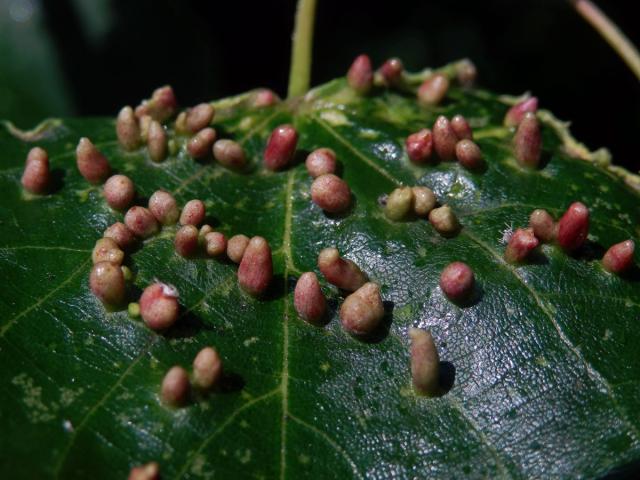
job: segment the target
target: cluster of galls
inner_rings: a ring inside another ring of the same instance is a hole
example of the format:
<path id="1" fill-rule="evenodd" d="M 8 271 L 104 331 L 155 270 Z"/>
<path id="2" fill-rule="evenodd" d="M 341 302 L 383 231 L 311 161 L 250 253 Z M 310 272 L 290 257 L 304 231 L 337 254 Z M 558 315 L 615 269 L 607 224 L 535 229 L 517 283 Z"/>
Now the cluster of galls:
<path id="1" fill-rule="evenodd" d="M 573 202 L 557 222 L 553 218 L 545 209 L 536 209 L 531 213 L 528 228 L 519 228 L 511 234 L 504 253 L 504 257 L 507 262 L 517 264 L 525 261 L 541 243 L 556 243 L 567 253 L 575 252 L 585 244 L 589 230 L 589 210 L 582 202 Z M 609 248 L 602 258 L 602 265 L 608 272 L 620 274 L 632 267 L 635 245 L 633 240 L 629 239 L 614 245 Z"/>

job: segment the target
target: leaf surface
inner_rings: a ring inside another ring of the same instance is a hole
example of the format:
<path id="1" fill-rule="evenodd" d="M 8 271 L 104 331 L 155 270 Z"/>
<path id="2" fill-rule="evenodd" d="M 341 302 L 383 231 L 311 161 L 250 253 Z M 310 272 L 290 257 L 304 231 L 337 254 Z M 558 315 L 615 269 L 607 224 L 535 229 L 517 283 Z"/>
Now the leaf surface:
<path id="1" fill-rule="evenodd" d="M 45 126 L 34 141 L 21 140 L 8 129 L 0 128 L 0 275 L 4 287 L 0 292 L 0 478 L 125 478 L 132 466 L 154 460 L 160 463 L 163 478 L 413 478 L 600 476 L 640 458 L 639 328 L 640 292 L 636 271 L 622 277 L 605 272 L 598 261 L 606 247 L 630 237 L 638 242 L 638 196 L 615 171 L 566 154 L 568 141 L 548 114 L 543 132 L 546 167 L 536 172 L 519 169 L 510 151 L 511 133 L 500 125 L 508 106 L 500 97 L 483 91 L 452 89 L 443 107 L 420 109 L 413 96 L 383 90 L 367 98 L 358 98 L 338 79 L 297 100 L 262 109 L 248 108 L 245 96 L 218 102 L 215 126 L 220 136 L 239 140 L 252 160 L 251 172 L 233 173 L 210 161 L 196 162 L 185 153 L 185 137 L 173 137 L 176 151 L 162 164 L 151 163 L 145 149 L 126 154 L 116 143 L 113 118 L 68 119 Z M 80 136 L 88 136 L 107 155 L 114 169 L 133 178 L 142 204 L 159 187 L 173 192 L 181 205 L 196 197 L 205 201 L 213 228 L 227 234 L 263 235 L 274 250 L 275 280 L 267 299 L 257 300 L 239 291 L 234 263 L 205 258 L 183 259 L 174 252 L 172 226 L 146 242 L 125 260 L 136 274 L 130 302 L 155 278 L 177 286 L 183 311 L 178 324 L 163 335 L 154 333 L 124 311 L 108 312 L 88 289 L 91 249 L 106 227 L 123 216 L 107 207 L 99 187 L 91 187 L 76 171 L 74 149 Z M 363 342 L 343 332 L 336 312 L 341 300 L 337 290 L 323 283 L 334 316 L 324 328 L 311 327 L 296 316 L 292 294 L 297 275 L 315 270 L 318 251 L 334 245 L 382 286 L 387 329 L 376 341 Z M 573 258 L 554 246 L 544 246 L 535 261 L 516 267 L 502 260 L 504 229 L 526 226 L 531 210 L 544 207 L 557 217 L 576 199 L 591 208 L 590 245 Z M 489 168 L 472 174 L 451 161 L 420 168 L 409 163 L 403 147 L 407 134 L 432 124 L 437 116 L 461 113 L 471 121 Z M 223 391 L 194 398 L 185 409 L 163 407 L 157 395 L 164 372 L 176 363 L 188 369 L 196 353 L 205 345 L 214 345 L 223 357 L 227 375 Z M 459 215 L 463 228 L 456 238 L 442 239 L 427 221 L 387 221 L 377 199 L 402 184 L 428 186 Z M 344 216 L 327 216 L 311 202 L 303 154 L 320 146 L 334 149 L 356 200 L 353 210 Z M 436 400 L 417 397 L 411 389 L 407 331 L 412 325 L 431 330 L 454 387 Z M 269 132 L 281 123 L 293 123 L 300 133 L 298 164 L 279 174 L 264 171 L 261 157 Z M 468 263 L 475 272 L 481 295 L 471 306 L 459 307 L 446 300 L 438 285 L 440 271 L 455 259 Z M 24 194 L 19 183 L 27 151 L 35 144 L 47 149 L 56 178 L 56 192 L 41 198 Z"/>

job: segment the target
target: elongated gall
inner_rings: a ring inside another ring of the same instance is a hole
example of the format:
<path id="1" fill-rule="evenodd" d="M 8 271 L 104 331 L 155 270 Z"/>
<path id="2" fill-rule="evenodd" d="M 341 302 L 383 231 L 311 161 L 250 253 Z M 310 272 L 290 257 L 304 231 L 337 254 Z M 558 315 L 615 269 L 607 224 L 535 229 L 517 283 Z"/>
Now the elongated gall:
<path id="1" fill-rule="evenodd" d="M 217 257 L 225 253 L 227 246 L 227 241 L 225 235 L 219 232 L 210 232 L 205 235 L 205 245 L 206 251 L 209 256 Z"/>
<path id="2" fill-rule="evenodd" d="M 116 243 L 122 250 L 126 250 L 134 244 L 136 240 L 134 235 L 123 222 L 116 222 L 110 226 L 104 231 L 103 235 L 105 238 L 109 238 L 113 239 Z"/>
<path id="3" fill-rule="evenodd" d="M 298 134 L 295 128 L 289 124 L 285 124 L 279 126 L 273 130 L 268 140 L 264 153 L 264 164 L 267 169 L 273 171 L 281 170 L 288 166 L 294 156 L 298 139 Z"/>
<path id="4" fill-rule="evenodd" d="M 139 124 L 133 110 L 130 106 L 124 106 L 118 114 L 116 122 L 116 132 L 118 140 L 123 149 L 130 151 L 135 149 L 140 145 L 141 137 Z"/>
<path id="5" fill-rule="evenodd" d="M 227 256 L 235 263 L 239 264 L 243 257 L 245 251 L 249 243 L 250 239 L 245 235 L 241 234 L 238 234 L 233 236 L 228 240 L 227 245 Z"/>
<path id="6" fill-rule="evenodd" d="M 380 324 L 384 317 L 384 308 L 380 293 L 380 289 L 379 285 L 373 282 L 367 282 L 350 295 L 346 297 L 340 309 L 340 317 L 343 328 L 352 335 L 368 335 L 374 333 Z"/>
<path id="7" fill-rule="evenodd" d="M 149 199 L 148 205 L 149 209 L 158 222 L 164 225 L 171 225 L 176 223 L 180 215 L 180 210 L 174 197 L 169 193 L 163 190 L 158 190 L 153 193 Z"/>
<path id="8" fill-rule="evenodd" d="M 473 86 L 477 78 L 477 69 L 474 63 L 467 59 L 465 59 L 457 63 L 456 68 L 456 78 L 459 84 L 464 88 L 468 88 Z"/>
<path id="9" fill-rule="evenodd" d="M 190 156 L 194 158 L 202 158 L 212 151 L 212 148 L 216 139 L 216 131 L 212 128 L 208 127 L 199 131 L 194 137 L 190 139 L 187 145 L 187 150 Z"/>
<path id="10" fill-rule="evenodd" d="M 180 255 L 184 257 L 189 257 L 194 255 L 198 248 L 198 229 L 192 225 L 183 225 L 176 233 L 174 241 L 175 250 Z"/>
<path id="11" fill-rule="evenodd" d="M 34 147 L 28 153 L 23 174 L 21 180 L 23 187 L 28 191 L 35 194 L 42 194 L 47 193 L 50 183 L 50 172 L 48 155 L 46 151 L 39 147 Z"/>
<path id="12" fill-rule="evenodd" d="M 323 249 L 319 254 L 318 259 L 318 266 L 327 281 L 341 289 L 347 291 L 352 292 L 358 289 L 367 282 L 368 278 L 354 262 L 348 259 L 342 258 L 336 248 L 331 247 Z"/>
<path id="13" fill-rule="evenodd" d="M 384 211 L 386 217 L 391 220 L 396 221 L 403 219 L 411 212 L 414 200 L 414 195 L 412 187 L 400 187 L 393 190 L 392 193 L 388 196 Z"/>
<path id="14" fill-rule="evenodd" d="M 213 228 L 208 224 L 205 224 L 200 227 L 198 235 L 199 240 L 200 244 L 205 242 L 205 238 L 207 234 L 213 232 Z"/>
<path id="15" fill-rule="evenodd" d="M 428 78 L 422 83 L 417 92 L 418 102 L 423 105 L 428 106 L 438 105 L 445 97 L 449 88 L 449 80 L 444 74 L 434 74 Z"/>
<path id="16" fill-rule="evenodd" d="M 351 204 L 351 191 L 346 182 L 335 175 L 328 173 L 320 176 L 315 179 L 311 186 L 311 193 L 312 201 L 323 210 L 330 213 L 341 213 L 347 210 Z"/>
<path id="17" fill-rule="evenodd" d="M 537 237 L 535 236 L 532 228 L 518 228 L 511 236 L 504 253 L 505 260 L 510 263 L 518 263 L 524 261 L 534 249 L 538 247 L 539 241 Z"/>
<path id="18" fill-rule="evenodd" d="M 429 221 L 438 233 L 445 237 L 451 237 L 458 233 L 460 225 L 456 215 L 448 205 L 444 205 L 440 207 L 432 209 L 429 214 Z"/>
<path id="19" fill-rule="evenodd" d="M 589 210 L 582 202 L 573 202 L 558 222 L 558 227 L 557 240 L 559 245 L 566 251 L 570 252 L 574 251 L 582 246 L 587 237 L 589 229 Z"/>
<path id="20" fill-rule="evenodd" d="M 535 97 L 530 97 L 518 103 L 510 108 L 507 112 L 504 119 L 504 125 L 507 127 L 517 127 L 524 117 L 526 113 L 531 113 L 535 114 L 537 112 L 538 104 L 538 99 Z"/>
<path id="21" fill-rule="evenodd" d="M 205 347 L 197 354 L 193 362 L 193 382 L 196 387 L 202 390 L 208 390 L 214 387 L 221 379 L 223 372 L 223 363 L 216 349 L 212 347 Z"/>
<path id="22" fill-rule="evenodd" d="M 266 291 L 270 284 L 273 277 L 273 270 L 271 249 L 266 239 L 257 235 L 250 240 L 243 254 L 238 271 L 238 282 L 242 289 L 251 295 L 256 296 L 260 296 Z"/>
<path id="23" fill-rule="evenodd" d="M 125 296 L 125 281 L 123 273 L 120 266 L 107 261 L 96 263 L 93 267 L 90 274 L 90 288 L 94 295 L 104 304 L 110 306 L 116 306 L 123 303 Z"/>
<path id="24" fill-rule="evenodd" d="M 127 176 L 118 174 L 108 178 L 103 187 L 103 193 L 108 205 L 117 210 L 124 210 L 130 206 L 135 197 L 135 187 L 133 181 Z"/>
<path id="25" fill-rule="evenodd" d="M 350 87 L 360 94 L 365 94 L 369 92 L 373 85 L 373 73 L 371 61 L 368 55 L 362 54 L 355 58 L 347 73 L 347 81 Z"/>
<path id="26" fill-rule="evenodd" d="M 544 209 L 536 209 L 531 214 L 529 220 L 529 225 L 533 230 L 534 235 L 543 243 L 549 243 L 555 240 L 557 233 L 557 225 L 552 216 Z"/>
<path id="27" fill-rule="evenodd" d="M 384 85 L 389 86 L 395 86 L 401 83 L 403 71 L 404 67 L 402 61 L 398 58 L 394 57 L 386 60 L 382 65 L 379 70 L 381 76 L 383 81 Z"/>
<path id="28" fill-rule="evenodd" d="M 626 240 L 610 247 L 604 255 L 602 259 L 603 267 L 610 272 L 615 273 L 621 273 L 629 269 L 633 265 L 634 257 L 635 244 L 633 240 Z"/>
<path id="29" fill-rule="evenodd" d="M 141 315 L 146 325 L 153 330 L 163 330 L 173 325 L 178 318 L 179 310 L 178 297 L 178 293 L 174 286 L 159 282 L 157 282 L 145 288 L 139 300 L 140 310 Z"/>
<path id="30" fill-rule="evenodd" d="M 434 147 L 437 154 L 442 160 L 451 160 L 455 158 L 456 150 L 456 145 L 458 142 L 458 138 L 449 121 L 447 118 L 441 115 L 436 120 L 433 127 L 433 137 Z"/>
<path id="31" fill-rule="evenodd" d="M 213 119 L 215 111 L 213 106 L 208 103 L 200 103 L 188 111 L 186 115 L 185 122 L 186 129 L 192 133 L 198 132 L 206 127 L 208 127 Z"/>
<path id="32" fill-rule="evenodd" d="M 306 272 L 301 275 L 297 281 L 294 293 L 294 305 L 299 316 L 304 320 L 312 324 L 320 324 L 325 316 L 327 308 L 326 300 L 319 283 L 316 274 L 312 272 Z"/>
<path id="33" fill-rule="evenodd" d="M 309 154 L 306 159 L 305 164 L 307 170 L 311 177 L 316 178 L 325 174 L 334 174 L 336 170 L 336 156 L 334 150 L 327 148 L 318 148 Z"/>
<path id="34" fill-rule="evenodd" d="M 144 239 L 149 237 L 157 232 L 159 227 L 155 217 L 148 209 L 140 206 L 135 206 L 130 208 L 125 215 L 125 224 L 130 231 L 136 236 Z"/>
<path id="35" fill-rule="evenodd" d="M 458 114 L 453 117 L 450 122 L 452 128 L 459 140 L 463 140 L 465 139 L 469 140 L 473 140 L 473 133 L 471 128 L 464 116 Z"/>
<path id="36" fill-rule="evenodd" d="M 255 107 L 260 108 L 274 105 L 280 101 L 280 99 L 276 93 L 269 89 L 263 88 L 256 91 L 253 96 L 252 105 Z"/>
<path id="37" fill-rule="evenodd" d="M 237 142 L 227 139 L 220 139 L 215 142 L 213 146 L 213 154 L 215 159 L 224 167 L 234 170 L 239 170 L 245 167 L 247 163 L 245 152 L 241 145 Z"/>
<path id="38" fill-rule="evenodd" d="M 432 156 L 433 148 L 433 136 L 432 131 L 426 128 L 411 134 L 406 139 L 405 146 L 409 159 L 416 164 L 422 164 L 428 162 Z"/>
<path id="39" fill-rule="evenodd" d="M 188 374 L 185 369 L 179 366 L 174 366 L 164 376 L 161 387 L 161 398 L 164 404 L 174 407 L 178 407 L 184 405 L 188 399 L 190 387 L 189 378 Z"/>
<path id="40" fill-rule="evenodd" d="M 177 109 L 177 101 L 174 93 L 172 87 L 167 85 L 154 90 L 150 99 L 142 101 L 144 102 L 135 109 L 135 115 L 139 118 L 146 115 L 150 116 L 155 120 L 162 123 L 173 115 Z"/>
<path id="41" fill-rule="evenodd" d="M 157 162 L 161 162 L 166 158 L 168 149 L 167 135 L 165 129 L 158 121 L 152 120 L 150 123 L 147 138 L 147 144 L 149 155 L 152 161 Z"/>
<path id="42" fill-rule="evenodd" d="M 432 190 L 427 187 L 421 186 L 412 186 L 413 196 L 413 210 L 416 215 L 420 217 L 426 217 L 436 205 L 437 200 Z"/>
<path id="43" fill-rule="evenodd" d="M 464 300 L 470 295 L 474 287 L 475 279 L 472 269 L 465 263 L 457 261 L 450 264 L 442 271 L 440 279 L 440 286 L 444 294 L 450 299 L 454 301 Z"/>
<path id="44" fill-rule="evenodd" d="M 102 182 L 109 174 L 111 170 L 108 160 L 95 146 L 88 138 L 82 136 L 76 148 L 76 161 L 78 169 L 81 175 L 88 181 L 95 184 Z"/>
<path id="45" fill-rule="evenodd" d="M 471 140 L 465 139 L 459 141 L 456 145 L 456 157 L 462 166 L 469 170 L 476 170 L 481 168 L 484 164 L 482 153 L 478 145 Z"/>
<path id="46" fill-rule="evenodd" d="M 152 121 L 154 121 L 152 117 L 148 115 L 144 115 L 139 118 L 140 136 L 142 141 L 145 143 L 148 141 L 149 130 Z"/>
<path id="47" fill-rule="evenodd" d="M 539 121 L 534 113 L 526 113 L 518 126 L 513 140 L 514 152 L 516 159 L 521 166 L 534 169 L 537 168 L 540 162 L 542 143 L 542 139 Z"/>
<path id="48" fill-rule="evenodd" d="M 130 471 L 129 475 L 128 480 L 160 480 L 160 472 L 159 465 L 155 462 L 151 462 L 144 465 L 133 467 Z"/>
<path id="49" fill-rule="evenodd" d="M 438 351 L 430 331 L 416 328 L 409 328 L 409 335 L 411 342 L 410 352 L 411 358 L 411 372 L 414 389 L 417 394 L 429 397 L 437 396 L 441 391 L 439 382 L 440 372 L 440 361 Z"/>
<path id="50" fill-rule="evenodd" d="M 97 240 L 92 253 L 92 261 L 94 265 L 101 262 L 109 262 L 118 265 L 122 264 L 124 257 L 124 253 L 113 239 L 109 238 L 101 238 Z"/>
<path id="51" fill-rule="evenodd" d="M 195 199 L 187 202 L 184 206 L 181 213 L 180 218 L 180 224 L 185 225 L 192 225 L 197 226 L 201 224 L 205 219 L 206 211 L 204 203 L 201 200 Z"/>

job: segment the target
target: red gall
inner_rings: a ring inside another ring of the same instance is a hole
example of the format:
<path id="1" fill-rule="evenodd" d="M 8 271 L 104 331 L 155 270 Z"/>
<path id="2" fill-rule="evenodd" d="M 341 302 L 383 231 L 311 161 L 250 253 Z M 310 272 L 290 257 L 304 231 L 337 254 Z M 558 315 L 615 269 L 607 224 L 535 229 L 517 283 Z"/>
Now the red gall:
<path id="1" fill-rule="evenodd" d="M 183 225 L 176 233 L 174 241 L 175 250 L 180 255 L 184 257 L 189 257 L 195 254 L 199 246 L 198 239 L 198 229 L 192 225 Z"/>
<path id="2" fill-rule="evenodd" d="M 474 274 L 471 268 L 465 263 L 457 261 L 450 264 L 442 271 L 440 279 L 440 286 L 444 294 L 452 301 L 459 301 L 468 298 L 472 291 L 474 286 L 475 280 Z"/>
<path id="3" fill-rule="evenodd" d="M 484 164 L 482 152 L 476 143 L 471 140 L 465 139 L 459 141 L 456 145 L 456 157 L 461 165 L 468 170 L 476 170 L 481 168 Z"/>
<path id="4" fill-rule="evenodd" d="M 264 164 L 267 169 L 273 171 L 281 170 L 288 166 L 293 159 L 298 139 L 298 134 L 296 130 L 292 125 L 286 124 L 279 126 L 273 130 L 267 142 L 264 154 Z"/>
<path id="5" fill-rule="evenodd" d="M 109 262 L 118 265 L 122 264 L 124 257 L 124 253 L 113 239 L 109 238 L 102 238 L 97 240 L 92 253 L 92 262 L 95 264 L 102 262 Z"/>
<path id="6" fill-rule="evenodd" d="M 222 166 L 234 170 L 239 170 L 244 168 L 247 164 L 247 160 L 244 149 L 242 147 L 239 143 L 228 139 L 222 139 L 216 141 L 213 146 L 213 156 Z"/>
<path id="7" fill-rule="evenodd" d="M 117 306 L 123 303 L 125 296 L 125 282 L 124 275 L 120 266 L 107 261 L 96 263 L 93 267 L 90 274 L 90 288 L 93 294 L 104 304 L 108 306 Z"/>
<path id="8" fill-rule="evenodd" d="M 184 405 L 188 399 L 190 390 L 189 376 L 185 369 L 179 366 L 174 366 L 164 376 L 161 387 L 161 399 L 167 406 L 178 407 Z"/>
<path id="9" fill-rule="evenodd" d="M 163 190 L 158 190 L 151 195 L 148 204 L 149 209 L 155 218 L 163 225 L 171 225 L 176 223 L 180 215 L 180 210 L 174 197 L 169 193 Z"/>
<path id="10" fill-rule="evenodd" d="M 129 475 L 128 480 L 160 480 L 160 472 L 158 464 L 155 462 L 151 462 L 144 465 L 138 466 L 132 468 Z"/>
<path id="11" fill-rule="evenodd" d="M 263 88 L 256 91 L 253 96 L 252 105 L 257 108 L 267 107 L 274 105 L 280 101 L 280 98 L 272 90 Z"/>
<path id="12" fill-rule="evenodd" d="M 449 121 L 447 118 L 441 115 L 437 119 L 432 130 L 434 147 L 437 154 L 441 160 L 451 160 L 455 158 L 456 150 L 456 145 L 458 141 L 458 138 Z"/>
<path id="13" fill-rule="evenodd" d="M 343 290 L 352 292 L 358 289 L 367 282 L 368 278 L 354 262 L 348 259 L 342 258 L 336 248 L 324 248 L 319 254 L 318 259 L 318 267 L 328 282 Z"/>
<path id="14" fill-rule="evenodd" d="M 139 124 L 133 110 L 130 106 L 124 106 L 118 114 L 116 122 L 116 132 L 119 143 L 127 152 L 135 149 L 140 145 L 141 137 Z"/>
<path id="15" fill-rule="evenodd" d="M 122 250 L 126 250 L 132 246 L 135 243 L 136 239 L 133 233 L 128 228 L 124 223 L 120 222 L 116 222 L 107 228 L 103 233 L 103 237 L 113 239 L 116 243 Z"/>
<path id="16" fill-rule="evenodd" d="M 424 80 L 424 81 L 419 88 L 417 93 L 418 101 L 421 105 L 428 106 L 438 105 L 444 98 L 449 88 L 449 80 L 444 74 L 435 74 Z"/>
<path id="17" fill-rule="evenodd" d="M 130 231 L 139 238 L 145 239 L 156 233 L 159 228 L 155 217 L 148 209 L 140 206 L 135 206 L 130 208 L 125 215 L 125 224 Z"/>
<path id="18" fill-rule="evenodd" d="M 273 270 L 271 249 L 266 239 L 262 237 L 257 236 L 250 239 L 243 254 L 238 271 L 238 281 L 242 289 L 251 295 L 256 296 L 262 295 L 268 288 L 273 277 Z"/>
<path id="19" fill-rule="evenodd" d="M 325 174 L 316 178 L 311 185 L 311 196 L 313 202 L 326 212 L 333 213 L 342 213 L 349 209 L 351 202 L 351 190 L 345 181 L 333 174 Z"/>
<path id="20" fill-rule="evenodd" d="M 47 152 L 43 149 L 39 147 L 34 147 L 28 153 L 23 174 L 21 180 L 22 186 L 28 191 L 35 194 L 43 194 L 47 193 L 50 183 L 51 176 L 50 175 L 49 160 Z"/>
<path id="21" fill-rule="evenodd" d="M 544 209 L 536 209 L 531 214 L 529 220 L 529 225 L 533 230 L 534 235 L 542 242 L 549 243 L 555 240 L 557 233 L 557 225 L 552 216 Z"/>
<path id="22" fill-rule="evenodd" d="M 174 93 L 172 87 L 167 85 L 154 90 L 150 99 L 143 101 L 135 110 L 135 115 L 139 118 L 146 115 L 150 116 L 155 120 L 162 123 L 173 115 L 177 109 L 177 101 Z"/>
<path id="23" fill-rule="evenodd" d="M 504 125 L 507 127 L 517 127 L 523 119 L 526 113 L 531 113 L 535 114 L 537 112 L 538 104 L 538 99 L 535 97 L 530 97 L 512 106 L 507 112 L 504 119 Z"/>
<path id="24" fill-rule="evenodd" d="M 223 366 L 221 358 L 216 349 L 209 347 L 205 347 L 197 354 L 193 362 L 193 382 L 196 387 L 202 390 L 210 390 L 221 380 L 223 372 Z"/>
<path id="25" fill-rule="evenodd" d="M 458 114 L 453 117 L 450 122 L 452 128 L 459 140 L 463 140 L 465 139 L 469 140 L 473 140 L 473 135 L 471 127 L 467 121 L 464 116 Z"/>
<path id="26" fill-rule="evenodd" d="M 149 155 L 152 161 L 157 162 L 161 162 L 166 158 L 168 149 L 167 135 L 163 126 L 157 120 L 153 120 L 149 123 L 149 127 L 147 137 L 147 144 Z"/>
<path id="27" fill-rule="evenodd" d="M 347 82 L 351 88 L 360 94 L 365 94 L 369 92 L 373 85 L 373 71 L 370 58 L 366 54 L 362 54 L 355 58 L 347 73 Z"/>
<path id="28" fill-rule="evenodd" d="M 409 158 L 413 163 L 422 164 L 428 162 L 432 156 L 433 148 L 433 136 L 431 130 L 425 128 L 408 136 L 405 142 L 405 147 Z"/>
<path id="29" fill-rule="evenodd" d="M 608 271 L 614 273 L 622 273 L 627 270 L 633 265 L 635 245 L 634 241 L 629 239 L 611 246 L 604 255 L 602 259 L 603 267 Z"/>
<path id="30" fill-rule="evenodd" d="M 205 235 L 205 245 L 206 251 L 209 256 L 217 257 L 225 253 L 227 246 L 227 241 L 225 235 L 219 232 L 210 232 Z"/>
<path id="31" fill-rule="evenodd" d="M 539 122 L 534 113 L 526 113 L 517 128 L 513 142 L 514 152 L 516 159 L 521 166 L 534 169 L 537 168 L 540 162 L 542 143 L 541 131 Z"/>
<path id="32" fill-rule="evenodd" d="M 187 202 L 184 206 L 182 212 L 180 216 L 180 224 L 185 225 L 192 225 L 197 226 L 201 224 L 205 219 L 206 211 L 204 203 L 201 200 L 195 199 Z"/>
<path id="33" fill-rule="evenodd" d="M 141 315 L 146 325 L 153 330 L 157 331 L 167 329 L 175 323 L 179 315 L 178 293 L 175 287 L 161 282 L 157 282 L 145 288 L 139 300 L 140 310 Z"/>
<path id="34" fill-rule="evenodd" d="M 334 150 L 327 148 L 318 148 L 309 154 L 306 159 L 305 164 L 308 172 L 311 177 L 316 178 L 325 174 L 334 174 L 336 170 L 336 156 Z"/>
<path id="35" fill-rule="evenodd" d="M 217 135 L 215 129 L 209 127 L 201 130 L 192 138 L 189 141 L 187 145 L 187 150 L 190 156 L 194 158 L 202 158 L 211 152 Z"/>
<path id="36" fill-rule="evenodd" d="M 126 210 L 131 204 L 135 197 L 135 187 L 133 181 L 127 176 L 118 174 L 108 178 L 103 187 L 103 194 L 109 206 L 116 210 Z"/>
<path id="37" fill-rule="evenodd" d="M 239 264 L 243 257 L 245 251 L 249 243 L 250 239 L 245 235 L 239 234 L 233 236 L 228 240 L 227 245 L 227 256 L 235 263 Z"/>
<path id="38" fill-rule="evenodd" d="M 438 351 L 430 331 L 416 328 L 409 328 L 409 335 L 411 342 L 410 352 L 411 358 L 411 365 L 412 383 L 417 394 L 432 397 L 439 395 L 441 390 L 439 381 L 440 373 L 440 361 Z"/>
<path id="39" fill-rule="evenodd" d="M 580 202 L 573 202 L 558 222 L 558 227 L 557 240 L 559 245 L 566 251 L 571 252 L 576 250 L 582 246 L 587 237 L 589 229 L 589 210 L 585 205 Z"/>
<path id="40" fill-rule="evenodd" d="M 298 314 L 303 320 L 316 325 L 321 323 L 325 316 L 327 308 L 326 300 L 321 288 L 316 274 L 312 272 L 306 272 L 301 275 L 297 281 L 294 293 L 294 305 Z"/>
<path id="41" fill-rule="evenodd" d="M 518 228 L 511 236 L 504 253 L 505 260 L 510 263 L 516 263 L 523 262 L 535 248 L 537 248 L 539 244 L 539 240 L 535 236 L 532 228 L 525 228 L 527 229 Z"/>
<path id="42" fill-rule="evenodd" d="M 108 160 L 95 146 L 88 138 L 82 136 L 76 148 L 76 161 L 78 169 L 82 176 L 89 182 L 94 184 L 101 183 L 109 174 L 111 170 Z"/>
<path id="43" fill-rule="evenodd" d="M 201 103 L 186 112 L 185 125 L 187 130 L 192 133 L 199 132 L 210 124 L 214 117 L 215 111 L 213 106 L 208 103 Z"/>
<path id="44" fill-rule="evenodd" d="M 354 292 L 346 297 L 340 309 L 340 317 L 343 328 L 352 335 L 369 335 L 375 332 L 381 323 L 384 317 L 384 308 L 380 293 L 380 288 L 378 284 L 371 282 L 367 282 Z"/>
<path id="45" fill-rule="evenodd" d="M 396 86 L 400 84 L 402 80 L 403 71 L 404 69 L 402 61 L 398 58 L 390 58 L 383 63 L 379 70 L 380 75 L 385 86 Z"/>

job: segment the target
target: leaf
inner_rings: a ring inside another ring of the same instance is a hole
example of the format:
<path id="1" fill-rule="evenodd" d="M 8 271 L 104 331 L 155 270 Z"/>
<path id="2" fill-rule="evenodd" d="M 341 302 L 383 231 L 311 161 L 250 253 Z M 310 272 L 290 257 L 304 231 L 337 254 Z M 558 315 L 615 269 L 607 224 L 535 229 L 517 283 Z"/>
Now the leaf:
<path id="1" fill-rule="evenodd" d="M 636 178 L 593 159 L 549 113 L 542 113 L 546 166 L 538 171 L 522 171 L 511 156 L 511 133 L 500 125 L 508 106 L 501 97 L 484 91 L 452 89 L 444 107 L 418 108 L 413 95 L 381 90 L 367 99 L 354 96 L 341 78 L 314 90 L 305 97 L 262 109 L 249 109 L 244 96 L 218 102 L 215 126 L 221 136 L 240 140 L 254 165 L 249 174 L 233 173 L 210 162 L 197 162 L 185 155 L 184 138 L 176 137 L 178 152 L 161 164 L 150 163 L 145 150 L 125 154 L 116 143 L 113 118 L 67 119 L 40 129 L 37 142 L 24 141 L 1 129 L 0 273 L 4 287 L 0 294 L 0 401 L 0 476 L 4 478 L 124 478 L 132 466 L 154 460 L 160 462 L 163 478 L 325 478 L 598 477 L 640 459 L 639 329 L 640 291 L 636 272 L 622 277 L 606 273 L 598 262 L 604 248 L 629 237 L 638 240 L 638 194 L 626 185 Z M 138 292 L 156 278 L 177 286 L 184 311 L 176 327 L 160 336 L 123 311 L 107 312 L 89 290 L 90 251 L 106 227 L 123 216 L 107 208 L 99 188 L 87 185 L 75 168 L 74 146 L 85 135 L 90 137 L 118 170 L 133 178 L 143 203 L 159 187 L 173 192 L 182 204 L 195 197 L 205 200 L 214 227 L 226 234 L 263 235 L 272 244 L 276 276 L 270 296 L 259 301 L 240 292 L 233 263 L 203 258 L 184 260 L 173 251 L 173 228 L 167 228 L 128 258 Z M 297 275 L 316 268 L 318 250 L 334 245 L 382 285 L 389 331 L 375 342 L 363 342 L 342 331 L 335 309 L 341 301 L 336 289 L 324 284 L 335 312 L 326 328 L 313 327 L 296 317 L 291 295 Z M 271 129 L 292 121 L 300 132 L 299 154 L 320 147 L 334 148 L 356 199 L 354 211 L 343 217 L 328 217 L 309 200 L 310 179 L 303 164 L 276 174 L 263 170 L 260 157 Z M 544 207 L 558 217 L 574 199 L 591 206 L 591 246 L 575 258 L 550 245 L 534 263 L 515 267 L 502 261 L 504 229 L 526 225 L 531 210 Z M 428 167 L 410 165 L 402 145 L 408 133 L 432 124 L 438 114 L 469 117 L 489 167 L 482 173 L 470 173 L 451 161 Z M 188 368 L 198 350 L 213 344 L 222 355 L 228 377 L 224 391 L 194 399 L 185 409 L 166 408 L 157 397 L 163 374 L 175 363 Z M 444 239 L 425 221 L 391 222 L 384 217 L 377 198 L 401 184 L 429 186 L 458 213 L 464 228 L 456 238 Z M 430 329 L 454 383 L 449 393 L 430 400 L 413 395 L 409 370 L 407 330 L 411 325 Z M 54 194 L 36 198 L 23 194 L 19 181 L 26 153 L 35 143 L 47 149 L 60 186 Z M 456 259 L 473 267 L 482 293 L 476 304 L 462 308 L 446 301 L 437 284 L 441 270 Z"/>

